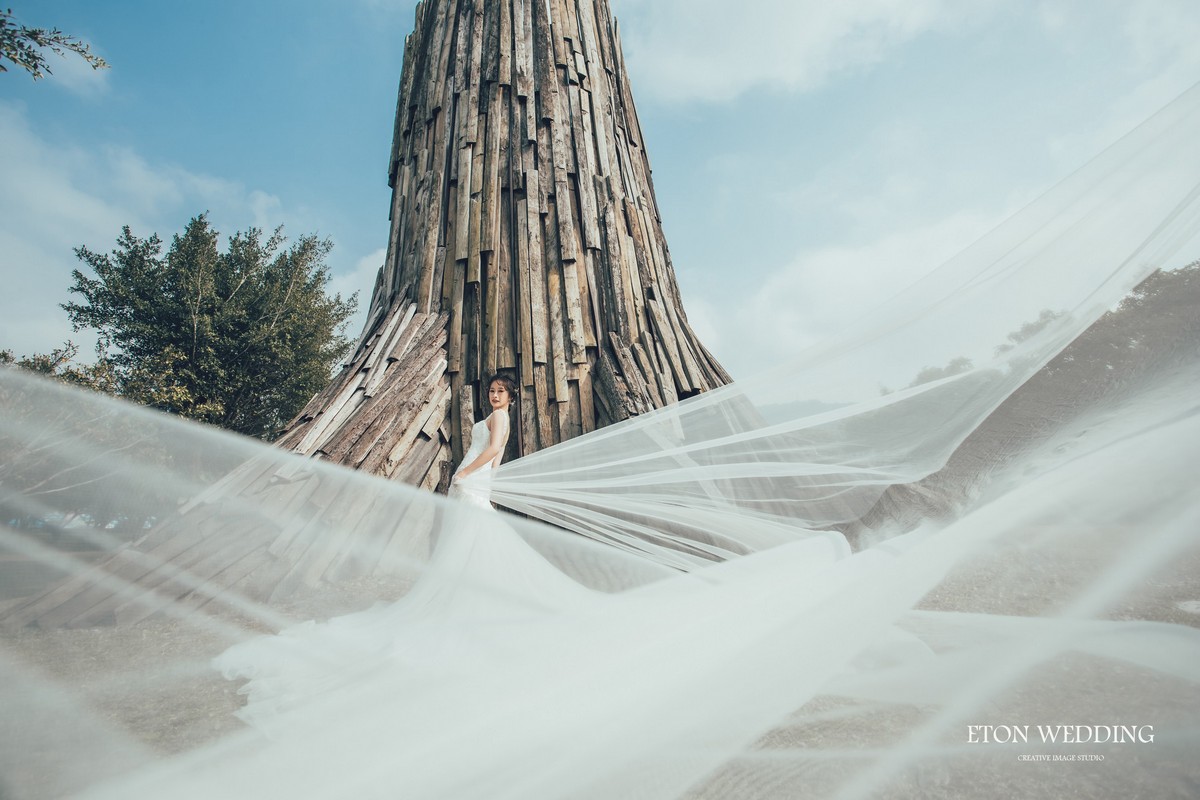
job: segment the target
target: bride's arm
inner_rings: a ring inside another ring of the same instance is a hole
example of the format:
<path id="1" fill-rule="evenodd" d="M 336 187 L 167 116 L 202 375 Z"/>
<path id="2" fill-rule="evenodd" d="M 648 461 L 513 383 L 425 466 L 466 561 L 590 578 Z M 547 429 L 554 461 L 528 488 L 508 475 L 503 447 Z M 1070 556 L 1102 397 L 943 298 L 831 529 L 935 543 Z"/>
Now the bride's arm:
<path id="1" fill-rule="evenodd" d="M 471 474 L 503 452 L 507 440 L 509 423 L 507 412 L 495 411 L 487 419 L 487 426 L 490 433 L 488 445 L 478 457 L 469 464 L 458 471 L 457 478 L 464 478 Z"/>

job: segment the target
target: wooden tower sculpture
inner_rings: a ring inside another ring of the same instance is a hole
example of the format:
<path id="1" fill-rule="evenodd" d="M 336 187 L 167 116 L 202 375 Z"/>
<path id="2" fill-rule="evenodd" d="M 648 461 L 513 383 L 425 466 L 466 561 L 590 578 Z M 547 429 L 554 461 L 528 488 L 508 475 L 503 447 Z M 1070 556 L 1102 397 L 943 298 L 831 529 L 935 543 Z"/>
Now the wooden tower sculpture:
<path id="1" fill-rule="evenodd" d="M 490 373 L 509 369 L 521 388 L 509 459 L 728 382 L 730 378 L 698 340 L 684 314 L 653 191 L 649 166 L 609 0 L 425 0 L 417 5 L 415 30 L 406 40 L 388 178 L 393 191 L 387 257 L 377 276 L 368 317 L 356 351 L 336 380 L 310 402 L 281 438 L 280 446 L 428 488 L 445 487 L 451 464 L 457 462 Z"/>

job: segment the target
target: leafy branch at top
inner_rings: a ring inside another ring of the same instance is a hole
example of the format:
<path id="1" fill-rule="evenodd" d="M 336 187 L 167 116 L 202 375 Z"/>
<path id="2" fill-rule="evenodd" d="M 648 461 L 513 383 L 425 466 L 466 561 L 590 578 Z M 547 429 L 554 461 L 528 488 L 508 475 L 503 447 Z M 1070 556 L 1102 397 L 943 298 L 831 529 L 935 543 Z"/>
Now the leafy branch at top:
<path id="1" fill-rule="evenodd" d="M 91 52 L 90 45 L 57 29 L 32 28 L 16 24 L 12 18 L 13 12 L 11 8 L 0 11 L 0 72 L 7 72 L 6 60 L 26 69 L 35 80 L 52 73 L 47 62 L 45 50 L 48 49 L 63 57 L 68 52 L 74 52 L 80 56 L 96 70 L 110 67 L 106 60 Z"/>

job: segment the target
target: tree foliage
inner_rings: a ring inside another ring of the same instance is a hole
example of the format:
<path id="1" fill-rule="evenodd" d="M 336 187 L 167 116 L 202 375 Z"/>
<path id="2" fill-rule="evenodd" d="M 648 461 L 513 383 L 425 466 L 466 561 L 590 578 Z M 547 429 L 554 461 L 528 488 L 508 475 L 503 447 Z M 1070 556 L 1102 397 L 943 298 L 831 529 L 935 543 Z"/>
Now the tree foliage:
<path id="1" fill-rule="evenodd" d="M 76 331 L 91 327 L 99 332 L 99 362 L 85 376 L 92 386 L 153 407 L 257 437 L 271 438 L 329 378 L 332 368 L 352 343 L 342 335 L 345 323 L 354 311 L 357 297 L 326 296 L 330 275 L 325 262 L 332 243 L 307 234 L 288 247 L 281 228 L 266 238 L 258 228 L 236 233 L 221 252 L 218 233 L 201 214 L 175 236 L 165 254 L 158 235 L 139 239 L 126 225 L 109 255 L 77 247 L 76 255 L 96 277 L 74 270 L 71 290 L 82 300 L 63 304 Z"/>
<path id="2" fill-rule="evenodd" d="M 0 350 L 0 366 L 14 366 L 68 383 L 87 387 L 108 393 L 115 393 L 115 387 L 111 382 L 111 372 L 106 363 L 98 363 L 94 365 L 81 365 L 73 363 L 78 354 L 78 345 L 68 340 L 61 348 L 56 348 L 47 354 L 36 354 L 18 359 L 11 350 Z"/>
<path id="3" fill-rule="evenodd" d="M 95 69 L 109 68 L 108 63 L 102 58 L 92 53 L 88 44 L 57 29 L 32 28 L 16 24 L 12 18 L 12 8 L 0 11 L 0 72 L 8 71 L 4 61 L 8 61 L 27 70 L 35 80 L 52 73 L 46 58 L 45 49 L 65 56 L 67 52 L 76 53 Z"/>

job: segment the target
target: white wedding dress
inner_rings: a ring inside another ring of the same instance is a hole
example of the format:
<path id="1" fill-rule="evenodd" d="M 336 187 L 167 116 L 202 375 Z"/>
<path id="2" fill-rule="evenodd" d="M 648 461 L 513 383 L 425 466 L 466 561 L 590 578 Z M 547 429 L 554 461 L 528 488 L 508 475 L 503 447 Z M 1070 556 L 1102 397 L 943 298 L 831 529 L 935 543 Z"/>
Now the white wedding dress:
<path id="1" fill-rule="evenodd" d="M 490 440 L 490 433 L 487 422 L 491 417 L 476 422 L 472 427 L 470 444 L 455 474 L 455 478 L 449 490 L 448 495 L 478 507 L 491 510 L 490 493 L 487 484 L 495 464 L 494 460 L 483 465 L 473 475 L 462 481 L 458 479 L 459 473 L 485 450 Z M 508 413 L 493 412 L 492 416 L 496 417 L 498 423 L 508 427 Z"/>
<path id="2" fill-rule="evenodd" d="M 490 504 L 487 482 L 494 465 L 490 461 L 468 478 L 453 482 L 448 496 L 461 502 L 447 510 L 431 557 L 418 581 L 402 599 L 322 622 L 310 621 L 237 644 L 217 657 L 213 665 L 229 680 L 247 679 L 239 691 L 249 697 L 237 716 L 274 737 L 282 734 L 309 700 L 320 699 L 322 703 L 383 671 L 402 681 L 406 669 L 418 674 L 453 664 L 489 669 L 508 655 L 520 655 L 508 630 L 543 617 L 556 617 L 566 610 L 578 610 L 598 601 L 600 596 L 563 574 L 524 540 Z M 471 442 L 455 475 L 479 456 L 488 444 L 490 435 L 486 418 L 473 425 Z"/>

